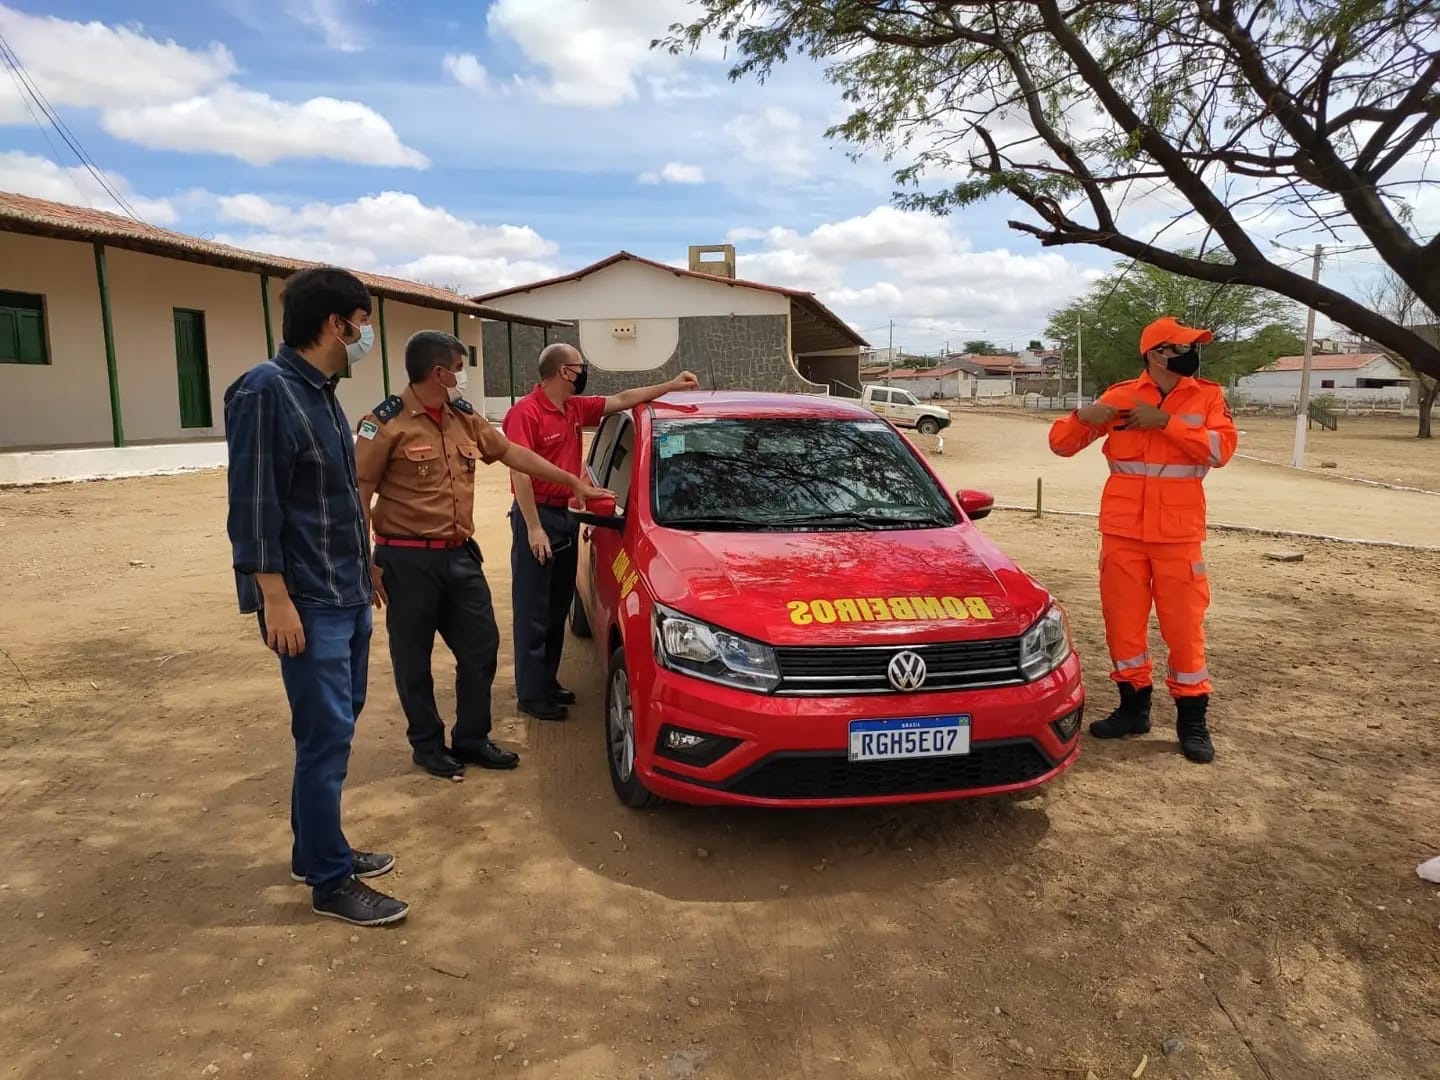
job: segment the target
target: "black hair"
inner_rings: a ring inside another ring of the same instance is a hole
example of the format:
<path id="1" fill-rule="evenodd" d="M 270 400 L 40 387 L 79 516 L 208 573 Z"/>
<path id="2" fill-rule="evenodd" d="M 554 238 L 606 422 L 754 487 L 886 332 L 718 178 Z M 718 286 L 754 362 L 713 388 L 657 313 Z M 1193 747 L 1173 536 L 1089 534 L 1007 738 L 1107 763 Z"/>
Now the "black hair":
<path id="1" fill-rule="evenodd" d="M 405 369 L 410 382 L 416 384 L 424 381 L 435 367 L 449 368 L 457 355 L 462 357 L 467 353 L 464 344 L 452 334 L 434 330 L 425 330 L 416 333 L 409 338 L 405 347 Z"/>
<path id="2" fill-rule="evenodd" d="M 319 341 L 326 322 L 333 315 L 348 320 L 357 309 L 369 314 L 372 309 L 371 298 L 364 284 L 353 274 L 340 268 L 322 267 L 299 271 L 286 280 L 282 294 L 283 313 L 282 324 L 282 340 L 292 348 L 301 349 L 314 345 Z"/>

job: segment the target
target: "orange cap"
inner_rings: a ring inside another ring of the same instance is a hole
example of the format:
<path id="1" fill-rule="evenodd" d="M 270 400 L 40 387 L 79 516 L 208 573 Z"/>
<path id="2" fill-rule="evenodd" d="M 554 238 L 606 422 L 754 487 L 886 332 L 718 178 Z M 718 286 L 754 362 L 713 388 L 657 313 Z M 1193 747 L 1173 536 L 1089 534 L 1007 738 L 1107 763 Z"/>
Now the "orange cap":
<path id="1" fill-rule="evenodd" d="M 1167 315 L 1155 320 L 1145 327 L 1140 336 L 1140 352 L 1142 356 L 1152 350 L 1167 345 L 1208 344 L 1214 340 L 1213 333 L 1207 329 L 1188 327 L 1179 322 L 1175 317 Z"/>

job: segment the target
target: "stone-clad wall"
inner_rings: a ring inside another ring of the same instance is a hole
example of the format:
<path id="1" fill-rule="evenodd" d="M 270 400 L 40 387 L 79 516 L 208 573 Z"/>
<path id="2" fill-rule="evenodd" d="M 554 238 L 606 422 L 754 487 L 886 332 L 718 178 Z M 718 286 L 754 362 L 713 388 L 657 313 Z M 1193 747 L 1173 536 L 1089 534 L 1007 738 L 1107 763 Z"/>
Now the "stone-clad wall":
<path id="1" fill-rule="evenodd" d="M 685 369 L 695 373 L 704 389 L 739 389 L 792 392 L 821 391 L 823 387 L 801 378 L 789 359 L 787 318 L 781 315 L 687 317 L 679 319 L 679 341 L 675 352 L 661 367 L 641 372 L 613 372 L 592 365 L 585 393 L 607 395 L 637 386 L 666 381 Z M 490 322 L 484 324 L 483 352 L 486 397 L 499 398 L 510 396 L 506 324 Z M 537 360 L 544 341 L 542 329 L 516 324 L 513 329 L 515 382 L 514 391 L 517 398 L 531 391 L 537 380 Z M 578 327 L 551 328 L 548 340 L 578 344 Z"/>

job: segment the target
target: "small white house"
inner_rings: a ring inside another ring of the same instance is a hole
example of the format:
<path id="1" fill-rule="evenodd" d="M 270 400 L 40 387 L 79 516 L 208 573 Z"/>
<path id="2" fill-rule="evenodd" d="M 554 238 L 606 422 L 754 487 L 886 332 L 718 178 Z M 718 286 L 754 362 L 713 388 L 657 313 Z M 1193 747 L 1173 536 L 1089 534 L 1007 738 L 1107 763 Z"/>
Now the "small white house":
<path id="1" fill-rule="evenodd" d="M 1345 403 L 1385 403 L 1402 404 L 1410 398 L 1411 376 L 1383 353 L 1346 353 L 1333 355 L 1319 354 L 1312 356 L 1310 390 L 1311 397 L 1329 395 Z M 1235 387 L 1249 403 L 1276 405 L 1298 404 L 1303 363 L 1302 356 L 1288 356 L 1236 381 Z"/>
<path id="2" fill-rule="evenodd" d="M 688 268 L 666 264 L 623 251 L 571 273 L 486 294 L 475 303 L 503 302 L 505 308 L 533 318 L 555 320 L 550 312 L 564 311 L 570 325 L 548 338 L 579 346 L 591 367 L 587 393 L 607 394 L 671 377 L 685 368 L 695 372 L 702 386 L 854 396 L 860 395 L 860 357 L 868 342 L 811 292 L 735 278 L 733 245 L 691 246 Z M 506 356 L 507 362 L 486 367 L 487 407 L 502 410 L 509 399 L 528 391 L 534 382 L 538 337 L 498 326 L 485 337 L 491 356 Z"/>

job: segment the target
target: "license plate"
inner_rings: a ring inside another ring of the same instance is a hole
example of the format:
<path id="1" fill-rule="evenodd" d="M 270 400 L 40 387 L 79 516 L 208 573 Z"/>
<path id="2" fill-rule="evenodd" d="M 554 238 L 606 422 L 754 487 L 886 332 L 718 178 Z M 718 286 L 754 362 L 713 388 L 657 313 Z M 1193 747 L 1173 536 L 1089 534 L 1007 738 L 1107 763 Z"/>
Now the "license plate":
<path id="1" fill-rule="evenodd" d="M 970 752 L 971 717 L 964 715 L 934 717 L 851 721 L 849 727 L 849 761 L 887 760 L 964 755 Z"/>

